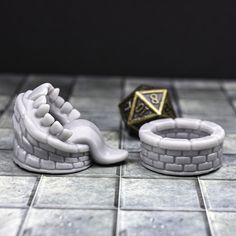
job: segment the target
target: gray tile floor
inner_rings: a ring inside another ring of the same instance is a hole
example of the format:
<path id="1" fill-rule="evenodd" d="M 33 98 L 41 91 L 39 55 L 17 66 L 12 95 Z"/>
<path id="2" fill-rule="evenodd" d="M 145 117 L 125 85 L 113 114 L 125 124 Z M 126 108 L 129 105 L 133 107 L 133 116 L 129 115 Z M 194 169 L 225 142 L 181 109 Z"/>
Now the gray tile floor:
<path id="1" fill-rule="evenodd" d="M 124 236 L 143 235 L 193 235 L 216 235 L 229 236 L 236 235 L 236 86 L 236 81 L 205 80 L 201 79 L 195 81 L 176 79 L 121 78 L 117 77 L 109 78 L 104 78 L 80 76 L 69 77 L 57 76 L 35 76 L 0 75 L 0 212 L 0 235 L 89 235 L 99 235 L 103 236 L 116 235 Z M 11 121 L 15 95 L 20 92 L 33 88 L 42 82 L 49 82 L 62 89 L 62 96 L 67 99 L 82 112 L 82 117 L 91 120 L 97 124 L 102 131 L 107 141 L 113 145 L 127 149 L 130 153 L 128 161 L 124 164 L 105 167 L 95 165 L 83 172 L 67 175 L 52 176 L 35 174 L 22 170 L 12 162 L 12 147 L 13 135 Z M 162 175 L 150 171 L 139 165 L 139 141 L 127 134 L 121 122 L 117 106 L 121 99 L 136 87 L 144 83 L 159 87 L 166 87 L 170 89 L 175 107 L 179 116 L 207 119 L 218 123 L 226 129 L 226 137 L 224 147 L 224 166 L 216 172 L 197 178 L 193 177 L 181 178 Z"/>

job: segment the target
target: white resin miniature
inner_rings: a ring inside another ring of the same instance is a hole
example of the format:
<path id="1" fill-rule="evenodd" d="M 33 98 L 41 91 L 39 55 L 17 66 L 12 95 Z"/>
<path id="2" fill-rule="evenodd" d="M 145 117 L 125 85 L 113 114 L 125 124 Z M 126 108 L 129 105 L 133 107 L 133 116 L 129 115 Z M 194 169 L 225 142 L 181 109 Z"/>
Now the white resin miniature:
<path id="1" fill-rule="evenodd" d="M 163 119 L 157 120 L 144 124 L 139 131 L 139 135 L 141 142 L 141 151 L 140 156 L 142 165 L 151 170 L 164 174 L 170 175 L 189 176 L 205 174 L 220 168 L 222 164 L 222 156 L 223 144 L 225 133 L 222 127 L 212 122 L 186 118 L 177 118 L 175 119 Z"/>
<path id="2" fill-rule="evenodd" d="M 80 171 L 89 167 L 94 162 L 98 164 L 107 165 L 124 161 L 128 155 L 127 150 L 121 150 L 110 147 L 105 143 L 100 131 L 94 124 L 86 120 L 80 119 L 80 113 L 69 102 L 65 102 L 63 98 L 59 96 L 59 89 L 53 87 L 50 83 L 45 83 L 36 88 L 32 91 L 30 90 L 24 93 L 19 94 L 16 100 L 13 117 L 13 124 L 15 133 L 14 150 L 15 155 L 14 160 L 16 164 L 28 170 L 43 173 L 49 173 L 53 174 L 62 173 L 70 173 Z"/>

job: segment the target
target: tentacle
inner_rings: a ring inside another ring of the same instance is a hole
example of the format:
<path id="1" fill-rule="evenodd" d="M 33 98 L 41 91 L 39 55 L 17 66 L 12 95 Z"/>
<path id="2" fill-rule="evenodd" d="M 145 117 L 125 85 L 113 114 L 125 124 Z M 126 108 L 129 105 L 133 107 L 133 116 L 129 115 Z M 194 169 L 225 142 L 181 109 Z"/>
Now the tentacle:
<path id="1" fill-rule="evenodd" d="M 80 119 L 81 120 L 76 120 L 65 126 L 65 128 L 72 130 L 73 130 L 73 134 L 69 140 L 68 141 L 73 143 L 76 144 L 85 144 L 89 146 L 94 163 L 95 162 L 99 164 L 113 164 L 115 163 L 124 161 L 128 156 L 128 152 L 126 150 L 122 150 L 110 147 L 108 144 L 106 144 L 100 131 L 95 124 L 94 124 L 89 121 Z"/>

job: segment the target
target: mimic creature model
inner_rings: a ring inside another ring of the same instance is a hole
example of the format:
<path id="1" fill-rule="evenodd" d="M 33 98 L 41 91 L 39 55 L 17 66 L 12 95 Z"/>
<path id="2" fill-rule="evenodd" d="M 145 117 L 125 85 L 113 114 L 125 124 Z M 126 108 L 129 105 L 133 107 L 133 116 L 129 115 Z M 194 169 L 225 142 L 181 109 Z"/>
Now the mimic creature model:
<path id="1" fill-rule="evenodd" d="M 113 148 L 107 145 L 104 140 L 99 129 L 91 122 L 86 120 L 80 119 L 80 112 L 76 109 L 68 102 L 63 99 L 59 94 L 59 89 L 53 87 L 50 83 L 45 83 L 36 88 L 32 91 L 30 90 L 24 93 L 19 94 L 16 100 L 13 117 L 13 123 L 15 135 L 14 148 L 14 160 L 16 164 L 28 170 L 36 172 L 56 174 L 61 173 L 71 173 L 83 170 L 91 166 L 92 162 L 99 164 L 106 165 L 112 164 L 124 161 L 128 156 L 128 151 Z"/>

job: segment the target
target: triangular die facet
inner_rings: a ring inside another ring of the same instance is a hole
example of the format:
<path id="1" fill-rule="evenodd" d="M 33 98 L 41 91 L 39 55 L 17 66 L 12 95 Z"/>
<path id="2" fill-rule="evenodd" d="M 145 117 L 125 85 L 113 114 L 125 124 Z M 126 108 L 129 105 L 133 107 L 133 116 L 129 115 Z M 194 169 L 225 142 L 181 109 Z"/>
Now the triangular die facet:
<path id="1" fill-rule="evenodd" d="M 165 102 L 167 91 L 165 90 L 150 90 L 148 91 L 141 91 L 139 92 L 143 98 L 143 100 L 146 100 L 147 105 L 156 113 L 160 115 L 161 115 L 163 107 L 163 106 Z"/>
<path id="2" fill-rule="evenodd" d="M 156 113 L 151 109 L 148 106 L 144 101 L 140 99 L 140 97 L 135 95 L 134 101 L 133 102 L 131 111 L 129 116 L 128 123 L 129 124 L 133 124 L 141 122 L 149 118 L 156 116 Z"/>
<path id="3" fill-rule="evenodd" d="M 163 117 L 170 118 L 175 118 L 176 116 L 175 111 L 168 97 L 165 102 L 165 103 L 162 113 Z"/>

